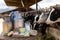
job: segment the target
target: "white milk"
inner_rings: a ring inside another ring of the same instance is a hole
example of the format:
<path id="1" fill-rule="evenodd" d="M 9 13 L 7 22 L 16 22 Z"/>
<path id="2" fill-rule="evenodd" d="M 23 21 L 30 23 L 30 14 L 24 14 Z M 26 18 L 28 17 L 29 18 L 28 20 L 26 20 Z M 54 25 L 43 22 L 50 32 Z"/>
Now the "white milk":
<path id="1" fill-rule="evenodd" d="M 30 28 L 30 22 L 26 22 L 25 25 L 26 30 L 28 33 L 31 29 Z"/>

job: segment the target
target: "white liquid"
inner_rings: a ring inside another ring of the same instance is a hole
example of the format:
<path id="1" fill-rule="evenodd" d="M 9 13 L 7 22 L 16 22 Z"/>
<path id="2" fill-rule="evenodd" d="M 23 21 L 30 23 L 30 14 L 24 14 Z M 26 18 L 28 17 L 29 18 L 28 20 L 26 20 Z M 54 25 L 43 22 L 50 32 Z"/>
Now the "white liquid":
<path id="1" fill-rule="evenodd" d="M 27 22 L 25 24 L 26 31 L 28 32 L 32 29 L 30 29 L 30 24 L 31 23 Z"/>

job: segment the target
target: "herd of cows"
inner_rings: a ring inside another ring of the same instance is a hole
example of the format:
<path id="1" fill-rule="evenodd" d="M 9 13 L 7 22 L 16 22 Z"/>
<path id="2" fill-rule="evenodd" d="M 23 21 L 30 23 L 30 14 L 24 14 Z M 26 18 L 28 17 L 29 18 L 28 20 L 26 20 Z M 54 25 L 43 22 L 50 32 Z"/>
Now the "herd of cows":
<path id="1" fill-rule="evenodd" d="M 59 28 L 60 24 L 60 9 L 58 8 L 53 8 L 55 7 L 51 8 L 48 10 L 47 11 L 43 10 L 39 12 L 37 12 L 36 16 L 34 13 L 30 14 L 27 14 L 28 16 L 27 15 L 25 20 L 28 21 L 30 20 L 31 26 L 32 24 L 32 29 L 39 30 L 39 27 L 42 34 L 45 34 L 46 28 L 51 26 L 57 24 L 56 27 L 57 28 Z"/>

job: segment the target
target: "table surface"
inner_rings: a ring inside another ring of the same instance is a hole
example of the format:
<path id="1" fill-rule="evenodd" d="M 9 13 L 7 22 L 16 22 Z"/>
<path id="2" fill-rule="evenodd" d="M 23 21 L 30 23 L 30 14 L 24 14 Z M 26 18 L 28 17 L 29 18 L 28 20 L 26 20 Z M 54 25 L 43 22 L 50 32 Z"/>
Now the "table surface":
<path id="1" fill-rule="evenodd" d="M 0 36 L 0 40 L 34 40 L 41 35 L 39 33 L 37 36 L 33 36 L 27 37 L 22 37 L 16 38 L 12 37 Z"/>

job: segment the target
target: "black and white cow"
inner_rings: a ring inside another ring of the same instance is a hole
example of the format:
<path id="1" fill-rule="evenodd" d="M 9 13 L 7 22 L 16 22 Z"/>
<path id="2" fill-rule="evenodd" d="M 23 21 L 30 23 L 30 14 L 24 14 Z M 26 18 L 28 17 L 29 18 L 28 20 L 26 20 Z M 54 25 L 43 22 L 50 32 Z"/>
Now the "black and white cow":
<path id="1" fill-rule="evenodd" d="M 43 13 L 40 15 L 38 22 L 38 23 L 42 24 L 41 23 L 43 24 L 39 26 L 42 28 L 42 31 L 43 29 L 42 33 L 45 31 L 48 26 L 52 26 L 49 24 L 57 24 L 56 27 L 56 28 L 60 28 L 60 9 L 56 8 L 52 8 L 49 12 Z M 37 29 L 38 26 L 36 23 L 37 26 L 35 26 L 36 28 L 34 29 Z"/>
<path id="2" fill-rule="evenodd" d="M 50 13 L 46 22 L 49 24 L 53 23 L 60 22 L 60 9 L 54 8 L 53 8 Z"/>
<path id="3" fill-rule="evenodd" d="M 47 27 L 49 26 L 49 25 L 45 23 L 49 15 L 50 11 L 46 12 L 45 11 L 44 9 L 44 13 L 43 11 L 40 15 L 36 15 L 35 18 L 34 24 L 35 22 L 34 27 L 34 29 L 40 31 L 41 31 L 42 34 L 46 34 L 46 32 L 45 32 Z"/>
<path id="4" fill-rule="evenodd" d="M 42 14 L 40 13 L 42 12 L 38 12 L 38 14 L 36 12 L 34 13 L 27 13 L 25 16 L 25 22 L 28 21 L 29 21 L 32 27 L 33 30 L 34 28 L 34 23 L 36 15 L 38 15 Z M 39 17 L 40 16 L 37 16 L 36 21 L 38 21 Z"/>
<path id="5" fill-rule="evenodd" d="M 38 23 L 43 23 L 46 22 L 47 24 L 56 23 L 56 22 L 60 22 L 60 9 L 57 8 L 52 8 L 52 10 L 50 11 L 43 13 L 43 12 L 39 15 L 39 17 L 38 17 L 38 15 L 36 15 L 34 20 L 37 21 Z M 39 18 L 39 19 L 38 19 Z"/>
<path id="6" fill-rule="evenodd" d="M 33 15 L 29 15 L 26 17 L 26 21 L 29 20 L 31 21 L 31 26 L 32 24 L 33 29 L 38 30 L 39 30 L 40 27 L 41 29 L 40 28 L 41 32 L 41 33 L 45 34 L 47 32 L 45 32 L 47 27 L 51 26 L 49 25 L 55 23 L 60 24 L 59 21 L 60 23 L 60 11 L 59 13 L 60 9 L 55 8 L 51 8 L 53 9 L 47 12 L 42 12 L 39 14 L 34 15 L 33 13 Z"/>
<path id="7" fill-rule="evenodd" d="M 58 29 L 59 27 L 60 29 L 59 25 L 60 27 L 60 9 L 56 8 L 52 8 L 52 9 L 46 21 L 47 24 L 55 24 Z M 58 25 L 56 25 L 56 24 L 57 24 Z"/>

